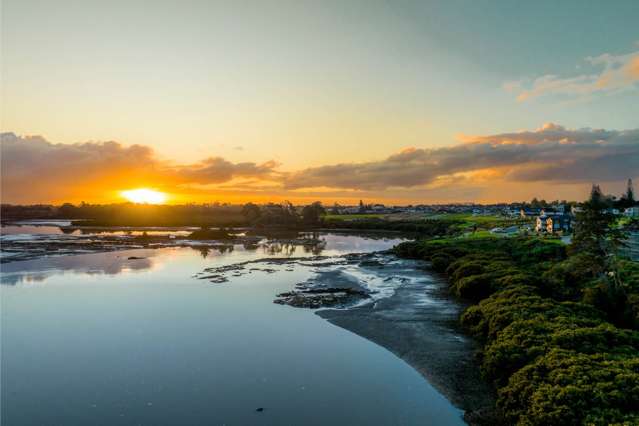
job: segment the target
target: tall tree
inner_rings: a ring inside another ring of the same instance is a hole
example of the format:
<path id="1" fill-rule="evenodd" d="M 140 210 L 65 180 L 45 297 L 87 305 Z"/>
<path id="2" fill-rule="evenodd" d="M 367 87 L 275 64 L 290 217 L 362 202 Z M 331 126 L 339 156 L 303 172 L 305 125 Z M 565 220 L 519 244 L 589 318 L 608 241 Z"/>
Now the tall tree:
<path id="1" fill-rule="evenodd" d="M 634 189 L 632 179 L 628 179 L 627 184 L 626 192 L 622 196 L 618 204 L 622 208 L 632 207 L 636 204 Z"/>
<path id="2" fill-rule="evenodd" d="M 254 224 L 259 221 L 261 216 L 261 212 L 260 208 L 256 204 L 249 202 L 243 206 L 242 210 L 242 214 L 250 224 Z"/>
<path id="3" fill-rule="evenodd" d="M 634 191 L 633 182 L 631 178 L 629 178 L 627 184 L 626 199 L 633 202 L 634 204 L 635 200 Z"/>
<path id="4" fill-rule="evenodd" d="M 598 185 L 593 185 L 589 200 L 584 203 L 581 211 L 577 213 L 574 235 L 573 236 L 573 247 L 578 251 L 587 251 L 599 256 L 604 256 L 614 253 L 623 243 L 625 235 L 616 225 L 616 219 L 615 215 L 609 212 L 607 200 Z"/>
<path id="5" fill-rule="evenodd" d="M 306 206 L 302 210 L 302 218 L 304 223 L 310 225 L 315 225 L 321 223 L 321 216 L 325 214 L 325 209 L 319 201 Z"/>

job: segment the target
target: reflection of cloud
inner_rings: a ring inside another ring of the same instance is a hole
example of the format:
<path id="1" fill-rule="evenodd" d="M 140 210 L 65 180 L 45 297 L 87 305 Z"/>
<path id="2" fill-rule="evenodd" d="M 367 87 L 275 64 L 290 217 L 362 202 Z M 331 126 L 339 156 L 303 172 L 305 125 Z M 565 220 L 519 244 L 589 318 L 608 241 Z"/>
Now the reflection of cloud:
<path id="1" fill-rule="evenodd" d="M 14 285 L 22 283 L 36 283 L 45 281 L 53 273 L 41 272 L 32 273 L 20 274 L 16 273 L 10 274 L 6 274 L 4 273 L 0 275 L 0 284 L 7 285 Z"/>
<path id="2" fill-rule="evenodd" d="M 589 57 L 585 60 L 597 70 L 590 73 L 563 77 L 555 75 L 543 75 L 531 81 L 525 80 L 506 82 L 503 86 L 506 91 L 516 94 L 517 100 L 521 102 L 548 95 L 558 95 L 573 98 L 580 98 L 599 93 L 613 93 L 619 91 L 636 89 L 639 85 L 639 50 L 625 54 L 617 55 L 605 53 L 596 57 Z"/>
<path id="3" fill-rule="evenodd" d="M 590 129 L 571 130 L 555 124 L 548 124 L 538 130 L 485 136 L 463 136 L 463 144 L 451 147 L 432 149 L 407 149 L 384 160 L 364 163 L 348 163 L 310 168 L 290 175 L 285 182 L 289 189 L 323 187 L 367 190 L 432 185 L 465 173 L 474 172 L 484 179 L 494 179 L 503 178 L 520 181 L 545 181 L 549 180 L 572 181 L 613 180 L 626 178 L 635 174 L 639 168 L 639 129 L 623 131 L 613 131 Z"/>
<path id="4" fill-rule="evenodd" d="M 60 272 L 68 272 L 93 275 L 116 275 L 128 271 L 141 271 L 151 269 L 154 265 L 152 257 L 157 253 L 153 250 L 137 250 L 131 251 L 110 252 L 46 258 L 30 261 L 25 261 L 5 264 L 2 268 L 2 284 L 14 285 L 20 283 L 32 283 L 44 281 L 49 277 Z M 135 259 L 130 258 L 132 255 Z"/>

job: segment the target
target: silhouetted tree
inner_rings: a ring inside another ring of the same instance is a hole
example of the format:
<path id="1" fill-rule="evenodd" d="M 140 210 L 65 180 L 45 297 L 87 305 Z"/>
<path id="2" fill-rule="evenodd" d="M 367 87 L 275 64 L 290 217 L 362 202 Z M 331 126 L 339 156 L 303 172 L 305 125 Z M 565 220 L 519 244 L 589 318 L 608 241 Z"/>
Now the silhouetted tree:
<path id="1" fill-rule="evenodd" d="M 253 203 L 249 202 L 243 206 L 242 210 L 242 214 L 250 224 L 254 224 L 258 222 L 261 216 L 261 212 L 260 207 Z"/>
<path id="2" fill-rule="evenodd" d="M 615 226 L 616 218 L 613 214 L 608 211 L 608 205 L 607 200 L 598 185 L 593 185 L 589 200 L 584 203 L 581 211 L 577 213 L 574 235 L 573 236 L 573 248 L 578 251 L 586 251 L 594 254 L 598 256 L 605 256 L 613 252 L 623 244 L 624 235 L 622 231 Z"/>
<path id="3" fill-rule="evenodd" d="M 319 201 L 306 206 L 302 210 L 302 219 L 304 224 L 311 225 L 318 225 L 321 221 L 321 216 L 325 214 L 325 209 Z"/>
<path id="4" fill-rule="evenodd" d="M 621 197 L 617 204 L 618 208 L 625 208 L 632 207 L 636 204 L 634 189 L 632 179 L 628 179 L 627 183 L 627 187 L 625 193 Z"/>

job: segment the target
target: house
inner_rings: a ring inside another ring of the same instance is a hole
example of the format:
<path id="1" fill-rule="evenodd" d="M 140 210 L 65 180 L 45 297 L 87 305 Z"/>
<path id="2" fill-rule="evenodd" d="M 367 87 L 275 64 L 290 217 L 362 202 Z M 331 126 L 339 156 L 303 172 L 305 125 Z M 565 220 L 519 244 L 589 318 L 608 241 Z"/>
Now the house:
<path id="1" fill-rule="evenodd" d="M 569 232 L 572 228 L 572 221 L 570 215 L 560 214 L 556 213 L 551 215 L 539 215 L 536 220 L 536 225 L 535 230 L 538 232 L 554 233 L 563 232 Z"/>
<path id="2" fill-rule="evenodd" d="M 636 207 L 630 207 L 625 209 L 624 211 L 624 215 L 628 217 L 639 217 L 639 206 L 634 206 Z"/>
<path id="3" fill-rule="evenodd" d="M 538 217 L 537 215 L 536 222 L 535 231 L 537 232 L 541 232 L 545 230 L 547 218 L 545 215 L 539 215 Z"/>
<path id="4" fill-rule="evenodd" d="M 541 209 L 527 209 L 521 208 L 520 211 L 520 216 L 523 218 L 533 217 L 538 216 L 543 214 L 543 210 Z"/>

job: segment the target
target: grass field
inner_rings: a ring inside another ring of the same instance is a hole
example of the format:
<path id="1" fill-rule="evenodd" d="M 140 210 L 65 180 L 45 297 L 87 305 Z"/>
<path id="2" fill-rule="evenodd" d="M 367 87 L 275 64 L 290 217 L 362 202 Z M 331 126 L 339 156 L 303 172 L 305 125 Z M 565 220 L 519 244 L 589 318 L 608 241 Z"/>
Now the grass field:
<path id="1" fill-rule="evenodd" d="M 345 221 L 361 219 L 382 219 L 388 216 L 388 214 L 346 214 L 342 215 L 328 214 L 324 216 L 324 220 L 335 221 Z"/>

